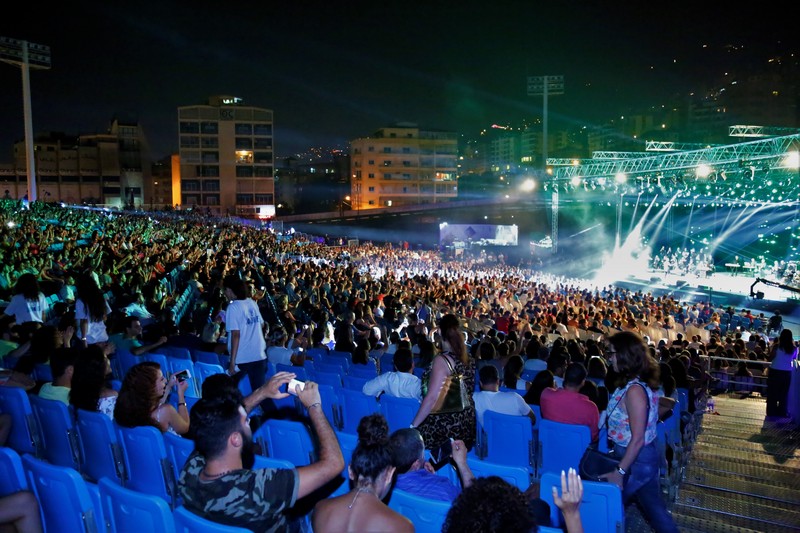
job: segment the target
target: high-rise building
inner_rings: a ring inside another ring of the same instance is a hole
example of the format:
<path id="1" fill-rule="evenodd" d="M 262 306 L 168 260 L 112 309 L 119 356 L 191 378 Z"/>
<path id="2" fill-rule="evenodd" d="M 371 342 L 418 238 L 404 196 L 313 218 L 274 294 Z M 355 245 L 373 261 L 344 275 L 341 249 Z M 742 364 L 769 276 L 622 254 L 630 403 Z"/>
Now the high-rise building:
<path id="1" fill-rule="evenodd" d="M 273 116 L 272 110 L 245 105 L 241 98 L 230 96 L 212 96 L 206 105 L 183 106 L 178 108 L 181 202 L 183 209 L 195 207 L 216 214 L 232 214 L 248 217 L 267 218 L 275 215 L 274 186 Z"/>
<path id="2" fill-rule="evenodd" d="M 376 131 L 372 136 L 351 141 L 351 190 L 349 202 L 345 199 L 340 199 L 347 209 L 369 209 L 385 207 L 445 202 L 457 197 L 457 154 L 458 143 L 457 134 L 453 132 L 420 130 L 415 124 L 402 123 Z"/>

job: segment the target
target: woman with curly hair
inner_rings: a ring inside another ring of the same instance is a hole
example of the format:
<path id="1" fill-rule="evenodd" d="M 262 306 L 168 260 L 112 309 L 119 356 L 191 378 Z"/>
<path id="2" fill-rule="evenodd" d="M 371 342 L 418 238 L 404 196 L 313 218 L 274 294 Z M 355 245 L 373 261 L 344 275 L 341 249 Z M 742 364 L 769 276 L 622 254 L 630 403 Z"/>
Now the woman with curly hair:
<path id="1" fill-rule="evenodd" d="M 75 315 L 78 325 L 78 336 L 83 346 L 108 342 L 108 335 L 105 321 L 112 311 L 96 280 L 88 273 L 84 273 L 79 278 L 76 285 Z"/>
<path id="2" fill-rule="evenodd" d="M 70 404 L 77 409 L 102 412 L 113 420 L 118 393 L 109 386 L 109 382 L 112 377 L 110 363 L 103 348 L 97 345 L 92 345 L 79 352 L 73 366 L 73 374 L 69 396 Z"/>
<path id="3" fill-rule="evenodd" d="M 314 508 L 312 521 L 313 529 L 316 533 L 355 531 L 375 531 L 414 532 L 414 526 L 407 518 L 392 510 L 382 501 L 390 490 L 395 469 L 392 463 L 388 424 L 382 414 L 372 414 L 362 418 L 358 427 L 358 442 L 352 456 L 348 470 L 349 477 L 353 484 L 353 488 L 349 493 L 333 498 L 320 501 Z"/>
<path id="4" fill-rule="evenodd" d="M 182 435 L 189 431 L 189 412 L 184 395 L 188 385 L 188 381 L 177 381 L 175 374 L 168 379 L 164 376 L 158 363 L 148 361 L 137 364 L 130 368 L 124 378 L 114 412 L 114 418 L 119 425 L 126 427 L 153 426 L 164 432 Z M 177 384 L 178 402 L 177 410 L 167 401 L 171 388 Z"/>
<path id="5" fill-rule="evenodd" d="M 457 497 L 447 515 L 442 529 L 443 533 L 461 533 L 466 532 L 499 533 L 512 532 L 535 533 L 538 529 L 537 517 L 542 514 L 539 510 L 520 489 L 497 476 L 479 477 Z M 561 472 L 561 497 L 555 487 L 552 488 L 553 501 L 563 514 L 567 533 L 582 533 L 583 529 L 579 509 L 583 491 L 581 480 L 573 468 L 567 473 Z M 546 517 L 541 517 L 540 521 L 545 521 Z M 548 523 L 542 525 L 550 527 Z"/>

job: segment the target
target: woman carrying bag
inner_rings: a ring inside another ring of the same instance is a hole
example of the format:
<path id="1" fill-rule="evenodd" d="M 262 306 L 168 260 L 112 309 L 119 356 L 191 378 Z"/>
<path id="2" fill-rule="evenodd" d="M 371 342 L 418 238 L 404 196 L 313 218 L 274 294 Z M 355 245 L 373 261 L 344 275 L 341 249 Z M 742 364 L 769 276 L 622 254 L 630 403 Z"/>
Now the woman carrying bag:
<path id="1" fill-rule="evenodd" d="M 678 529 L 667 509 L 661 494 L 659 476 L 660 455 L 656 443 L 658 415 L 658 400 L 640 377 L 649 369 L 648 347 L 637 333 L 623 331 L 610 337 L 606 354 L 615 371 L 624 377 L 625 384 L 614 392 L 608 403 L 619 402 L 608 418 L 608 437 L 613 442 L 616 455 L 621 458 L 618 468 L 601 476 L 606 481 L 617 485 L 622 491 L 623 501 L 626 505 L 632 498 L 636 499 L 647 521 L 656 533 L 678 533 Z"/>
<path id="2" fill-rule="evenodd" d="M 433 362 L 423 375 L 423 401 L 410 426 L 419 430 L 428 449 L 435 449 L 451 439 L 461 440 L 470 448 L 474 445 L 476 433 L 476 415 L 472 395 L 475 377 L 475 365 L 469 356 L 464 336 L 462 332 L 459 319 L 453 314 L 447 314 L 440 319 L 439 324 L 442 346 L 441 352 L 433 358 Z"/>

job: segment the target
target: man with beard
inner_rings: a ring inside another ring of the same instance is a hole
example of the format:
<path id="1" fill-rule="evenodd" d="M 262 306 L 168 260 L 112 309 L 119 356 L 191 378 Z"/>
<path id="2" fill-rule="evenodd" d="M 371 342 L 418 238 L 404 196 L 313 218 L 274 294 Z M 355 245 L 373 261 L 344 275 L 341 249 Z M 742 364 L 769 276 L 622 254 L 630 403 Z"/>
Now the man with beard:
<path id="1" fill-rule="evenodd" d="M 319 461 L 304 467 L 289 469 L 253 469 L 255 448 L 245 409 L 239 397 L 224 394 L 199 400 L 191 410 L 191 426 L 195 444 L 195 450 L 182 470 L 179 480 L 179 492 L 187 509 L 198 515 L 215 522 L 264 532 L 300 530 L 300 523 L 289 519 L 284 512 L 293 506 L 297 500 L 316 490 L 339 474 L 344 469 L 344 461 L 337 439 L 322 410 L 319 390 L 316 383 L 308 381 L 303 389 L 297 386 L 295 392 L 308 412 L 311 424 L 317 435 L 320 448 Z M 266 394 L 274 400 L 288 397 L 278 389 L 289 381 L 294 374 L 282 373 L 273 377 L 266 386 Z"/>

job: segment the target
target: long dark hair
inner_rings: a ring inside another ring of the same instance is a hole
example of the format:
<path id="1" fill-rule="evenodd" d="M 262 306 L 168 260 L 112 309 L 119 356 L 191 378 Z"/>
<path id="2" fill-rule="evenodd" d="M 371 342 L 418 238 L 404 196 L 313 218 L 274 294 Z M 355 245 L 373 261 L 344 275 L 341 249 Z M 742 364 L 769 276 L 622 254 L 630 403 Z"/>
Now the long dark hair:
<path id="1" fill-rule="evenodd" d="M 504 368 L 504 376 L 503 380 L 505 388 L 516 389 L 517 387 L 517 383 L 520 378 L 524 366 L 524 362 L 521 356 L 517 355 L 513 355 L 508 360 Z"/>
<path id="2" fill-rule="evenodd" d="M 439 322 L 439 327 L 443 341 L 447 341 L 450 346 L 451 354 L 460 359 L 463 364 L 467 365 L 469 362 L 469 356 L 461 329 L 461 323 L 457 316 L 451 313 L 443 316 Z"/>
<path id="3" fill-rule="evenodd" d="M 373 483 L 388 467 L 392 466 L 392 455 L 389 443 L 389 429 L 387 421 L 382 414 L 376 413 L 362 418 L 358 426 L 358 443 L 352 455 L 350 466 L 357 486 L 366 483 Z"/>
<path id="4" fill-rule="evenodd" d="M 96 345 L 90 345 L 79 353 L 73 365 L 73 374 L 69 396 L 70 404 L 79 409 L 96 412 L 102 389 L 106 386 L 108 380 L 106 358 L 102 348 Z"/>
<path id="5" fill-rule="evenodd" d="M 785 352 L 789 354 L 793 353 L 795 346 L 791 330 L 787 329 L 783 329 L 779 335 L 778 344 L 779 348 Z"/>
<path id="6" fill-rule="evenodd" d="M 89 273 L 84 273 L 79 276 L 76 285 L 76 299 L 80 299 L 84 304 L 92 321 L 99 322 L 104 320 L 107 311 L 105 298 L 100 288 Z"/>
<path id="7" fill-rule="evenodd" d="M 14 294 L 22 294 L 26 300 L 33 301 L 38 300 L 40 292 L 40 289 L 37 277 L 31 273 L 23 273 L 17 280 L 14 287 Z"/>

